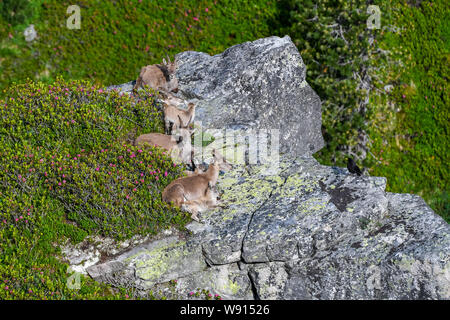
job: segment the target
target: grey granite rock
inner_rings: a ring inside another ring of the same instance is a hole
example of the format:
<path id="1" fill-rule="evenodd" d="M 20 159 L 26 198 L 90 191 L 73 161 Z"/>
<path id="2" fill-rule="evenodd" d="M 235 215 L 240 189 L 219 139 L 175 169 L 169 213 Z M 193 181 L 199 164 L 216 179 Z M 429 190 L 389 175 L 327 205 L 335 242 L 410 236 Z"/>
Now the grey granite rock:
<path id="1" fill-rule="evenodd" d="M 111 278 L 115 279 L 114 284 L 129 286 L 129 280 L 122 282 L 124 275 L 133 275 L 132 285 L 140 290 L 144 290 L 149 288 L 158 283 L 168 282 L 173 279 L 186 276 L 204 269 L 206 264 L 201 252 L 201 246 L 192 241 L 187 243 L 183 241 L 177 236 L 168 236 L 158 240 L 141 245 L 120 255 L 113 260 L 87 268 L 87 271 L 91 277 L 98 281 L 109 282 Z"/>
<path id="2" fill-rule="evenodd" d="M 323 166 L 312 158 L 296 158 L 281 157 L 281 174 L 274 176 L 260 176 L 262 169 L 258 165 L 246 171 L 239 166 L 219 177 L 218 188 L 222 195 L 222 207 L 206 212 L 201 217 L 204 223 L 192 222 L 186 227 L 193 232 L 185 241 L 172 236 L 137 247 L 105 263 L 90 267 L 86 270 L 97 280 L 134 287 L 140 290 L 150 290 L 154 285 L 165 286 L 170 279 L 179 279 L 175 291 L 178 298 L 189 298 L 187 293 L 198 288 L 205 288 L 227 299 L 259 298 L 264 299 L 450 299 L 450 226 L 427 206 L 419 196 L 385 193 L 385 178 L 350 175 L 346 169 Z"/>
<path id="3" fill-rule="evenodd" d="M 449 225 L 434 213 L 423 201 L 420 197 L 404 194 L 396 194 L 386 193 L 389 204 L 388 216 L 384 220 L 352 234 L 347 235 L 332 243 L 329 249 L 311 258 L 287 262 L 286 266 L 290 281 L 285 289 L 286 298 L 339 299 L 450 299 L 450 264 L 449 253 L 450 246 Z M 308 297 L 296 290 L 298 282 L 307 289 Z"/>
<path id="4" fill-rule="evenodd" d="M 288 280 L 288 275 L 285 267 L 283 262 L 268 262 L 270 263 L 258 264 L 254 264 L 250 265 L 249 270 L 249 275 L 256 290 L 256 296 L 255 298 L 263 300 L 276 300 L 284 298 L 284 294 L 286 283 Z"/>

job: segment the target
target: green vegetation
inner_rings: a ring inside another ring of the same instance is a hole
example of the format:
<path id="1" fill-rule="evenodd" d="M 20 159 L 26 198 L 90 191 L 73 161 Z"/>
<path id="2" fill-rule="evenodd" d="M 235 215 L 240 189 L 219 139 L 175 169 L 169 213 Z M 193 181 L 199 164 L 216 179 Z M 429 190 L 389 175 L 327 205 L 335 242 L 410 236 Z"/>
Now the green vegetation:
<path id="1" fill-rule="evenodd" d="M 60 74 L 66 79 L 87 79 L 103 85 L 117 84 L 136 79 L 142 66 L 160 62 L 167 52 L 172 58 L 176 53 L 188 50 L 201 51 L 216 55 L 232 45 L 266 36 L 272 32 L 266 21 L 274 16 L 277 4 L 262 0 L 232 0 L 222 1 L 200 0 L 154 1 L 129 0 L 109 1 L 82 0 L 77 2 L 81 9 L 81 29 L 71 29 L 66 28 L 66 22 L 70 15 L 65 12 L 71 3 L 55 0 L 34 0 L 36 17 L 30 22 L 35 24 L 39 39 L 31 43 L 25 42 L 23 32 L 25 25 L 9 26 L 6 21 L 0 21 L 0 54 L 0 90 L 12 83 L 22 81 L 28 78 L 44 81 L 50 83 Z M 17 0 L 2 0 L 7 4 Z"/>
<path id="2" fill-rule="evenodd" d="M 420 194 L 436 212 L 450 222 L 450 204 L 448 199 L 449 127 L 449 97 L 448 93 L 449 63 L 449 8 L 446 1 L 421 2 L 417 5 L 398 0 L 384 1 L 373 1 L 381 10 L 381 29 L 369 30 L 365 24 L 368 18 L 366 1 L 324 0 L 320 1 L 298 0 L 280 1 L 278 20 L 284 23 L 274 24 L 284 33 L 289 34 L 298 47 L 307 67 L 307 80 L 323 101 L 323 130 L 326 146 L 315 155 L 322 164 L 345 166 L 346 157 L 350 155 L 360 160 L 372 175 L 386 176 L 388 181 L 387 191 Z M 384 86 L 393 85 L 392 91 L 386 94 Z M 369 83 L 372 87 L 369 94 Z"/>
<path id="3" fill-rule="evenodd" d="M 287 27 L 281 27 L 285 34 L 289 34 L 298 48 L 307 67 L 307 81 L 322 99 L 322 120 L 323 134 L 327 144 L 317 155 L 321 163 L 329 165 L 338 164 L 345 165 L 348 154 L 358 155 L 358 149 L 352 150 L 360 141 L 360 133 L 366 129 L 366 106 L 364 99 L 368 92 L 360 85 L 367 75 L 367 62 L 365 58 L 368 54 L 368 40 L 371 32 L 367 27 L 366 1 L 359 0 L 353 1 L 338 1 L 332 0 L 316 1 L 290 0 L 285 2 L 280 21 L 288 21 Z"/>
<path id="4" fill-rule="evenodd" d="M 20 24 L 24 23 L 29 20 L 29 19 L 33 14 L 33 5 L 27 0 L 2 0 L 0 3 L 0 15 L 5 22 L 14 26 Z"/>
<path id="5" fill-rule="evenodd" d="M 371 108 L 373 112 L 369 134 L 372 140 L 371 153 L 367 159 L 367 164 L 371 169 L 371 174 L 388 177 L 388 190 L 394 192 L 407 192 L 421 195 L 434 210 L 450 223 L 449 180 L 449 114 L 450 101 L 449 97 L 450 27 L 450 9 L 447 1 L 440 0 L 431 2 L 423 1 L 419 6 L 411 5 L 402 1 L 394 0 L 388 2 L 384 1 L 380 2 L 383 24 L 395 30 L 379 30 L 380 37 L 378 47 L 384 51 L 374 54 L 371 60 L 375 67 L 373 84 L 376 88 L 371 96 Z M 393 89 L 388 94 L 383 88 L 387 85 L 392 85 Z"/>
<path id="6" fill-rule="evenodd" d="M 82 11 L 81 30 L 66 29 L 68 3 L 57 1 L 21 1 L 1 0 L 0 23 L 0 96 L 1 145 L 0 228 L 0 299 L 32 299 L 127 298 L 125 290 L 113 291 L 82 276 L 81 290 L 71 290 L 66 286 L 67 267 L 55 258 L 59 251 L 56 245 L 67 238 L 74 242 L 80 241 L 88 235 L 101 234 L 123 239 L 135 234 L 153 233 L 170 225 L 183 226 L 189 219 L 187 215 L 161 203 L 160 192 L 169 182 L 181 174 L 182 168 L 173 165 L 169 158 L 158 149 L 141 150 L 130 145 L 130 138 L 144 132 L 162 132 L 162 122 L 153 100 L 145 99 L 136 104 L 116 93 L 101 93 L 100 85 L 116 84 L 134 79 L 143 65 L 160 62 L 162 57 L 187 50 L 197 50 L 216 54 L 235 44 L 262 37 L 271 32 L 265 20 L 274 14 L 277 5 L 267 6 L 266 1 L 222 1 L 220 6 L 214 1 L 116 1 L 77 1 Z M 30 22 L 34 24 L 39 38 L 31 43 L 25 41 L 23 32 Z M 66 82 L 57 78 L 60 74 L 65 79 L 85 79 L 91 82 Z M 27 77 L 41 82 L 26 82 Z M 13 82 L 26 84 L 11 86 Z"/>

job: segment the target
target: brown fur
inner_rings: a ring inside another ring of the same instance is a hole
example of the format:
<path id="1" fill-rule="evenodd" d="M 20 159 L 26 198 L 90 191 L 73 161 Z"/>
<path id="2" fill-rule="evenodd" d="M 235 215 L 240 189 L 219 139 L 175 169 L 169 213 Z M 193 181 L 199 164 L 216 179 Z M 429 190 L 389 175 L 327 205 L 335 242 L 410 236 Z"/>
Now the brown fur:
<path id="1" fill-rule="evenodd" d="M 134 144 L 136 146 L 141 146 L 147 144 L 157 146 L 169 151 L 174 162 L 178 162 L 180 160 L 184 163 L 191 164 L 191 133 L 186 129 L 179 129 L 177 133 L 180 133 L 178 138 L 174 137 L 177 135 L 168 135 L 157 133 L 152 133 L 140 135 L 135 141 Z"/>
<path id="2" fill-rule="evenodd" d="M 180 109 L 172 105 L 164 104 L 164 113 L 165 127 L 166 133 L 170 133 L 172 129 L 173 130 L 177 130 L 179 128 L 188 128 L 193 121 L 195 116 L 195 104 L 189 102 L 187 110 Z M 172 123 L 172 128 L 170 127 Z"/>
<path id="3" fill-rule="evenodd" d="M 197 216 L 198 212 L 217 205 L 217 194 L 214 189 L 216 185 L 220 168 L 220 159 L 214 155 L 214 162 L 210 164 L 206 172 L 198 173 L 193 173 L 192 175 L 174 180 L 165 188 L 162 194 L 162 200 L 169 203 L 172 202 L 176 206 L 186 210 L 192 214 L 192 219 L 198 221 Z"/>
<path id="4" fill-rule="evenodd" d="M 173 95 L 174 94 L 164 92 L 160 92 L 160 96 L 162 101 L 167 104 L 170 105 L 177 107 L 182 104 L 184 104 L 184 100 Z"/>
<path id="5" fill-rule="evenodd" d="M 188 176 L 193 176 L 191 175 L 202 173 L 206 171 L 203 171 L 203 170 L 199 168 L 195 168 L 195 170 L 193 171 L 185 170 L 184 173 Z"/>

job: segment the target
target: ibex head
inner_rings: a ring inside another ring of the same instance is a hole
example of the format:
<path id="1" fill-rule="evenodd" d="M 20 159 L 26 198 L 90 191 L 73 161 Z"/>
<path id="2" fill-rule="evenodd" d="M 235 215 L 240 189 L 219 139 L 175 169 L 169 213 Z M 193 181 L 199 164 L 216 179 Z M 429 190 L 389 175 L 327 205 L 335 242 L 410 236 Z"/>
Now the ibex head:
<path id="1" fill-rule="evenodd" d="M 224 172 L 228 171 L 232 169 L 232 165 L 224 158 L 222 154 L 215 149 L 213 149 L 212 152 L 213 157 L 213 161 L 214 165 L 217 165 L 220 171 L 224 171 Z"/>
<path id="2" fill-rule="evenodd" d="M 163 63 L 166 67 L 168 69 L 169 73 L 174 74 L 176 70 L 176 67 L 175 62 L 172 62 L 168 54 L 166 54 L 167 61 L 164 57 L 163 59 Z"/>
<path id="3" fill-rule="evenodd" d="M 180 146 L 180 144 L 184 145 L 186 144 L 190 146 L 191 145 L 191 141 L 192 133 L 191 131 L 185 128 L 179 128 L 171 135 L 175 137 L 175 139 Z"/>
<path id="4" fill-rule="evenodd" d="M 175 75 L 176 69 L 176 64 L 170 60 L 170 58 L 168 54 L 166 54 L 167 60 L 163 57 L 163 66 L 167 69 L 169 76 L 169 80 L 167 84 L 168 93 L 169 92 L 178 92 L 178 82 Z"/>

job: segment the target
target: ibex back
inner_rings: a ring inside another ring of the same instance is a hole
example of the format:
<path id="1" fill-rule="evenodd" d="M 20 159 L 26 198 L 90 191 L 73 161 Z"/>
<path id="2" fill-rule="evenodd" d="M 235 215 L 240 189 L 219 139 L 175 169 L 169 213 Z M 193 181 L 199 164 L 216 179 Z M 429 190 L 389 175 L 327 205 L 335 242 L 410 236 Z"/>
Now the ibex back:
<path id="1" fill-rule="evenodd" d="M 133 89 L 135 91 L 140 88 L 146 85 L 155 90 L 167 92 L 177 92 L 178 88 L 178 82 L 175 76 L 175 71 L 176 67 L 174 62 L 168 62 L 163 58 L 163 64 L 157 64 L 145 66 L 141 69 L 139 76 Z"/>
<path id="2" fill-rule="evenodd" d="M 165 188 L 162 194 L 162 200 L 169 203 L 171 202 L 176 206 L 186 210 L 192 214 L 192 219 L 198 221 L 197 214 L 205 209 L 215 207 L 217 204 L 217 193 L 215 192 L 215 188 L 219 174 L 221 157 L 217 156 L 214 150 L 214 162 L 210 164 L 207 172 L 194 174 L 187 177 L 180 178 L 173 181 Z"/>

